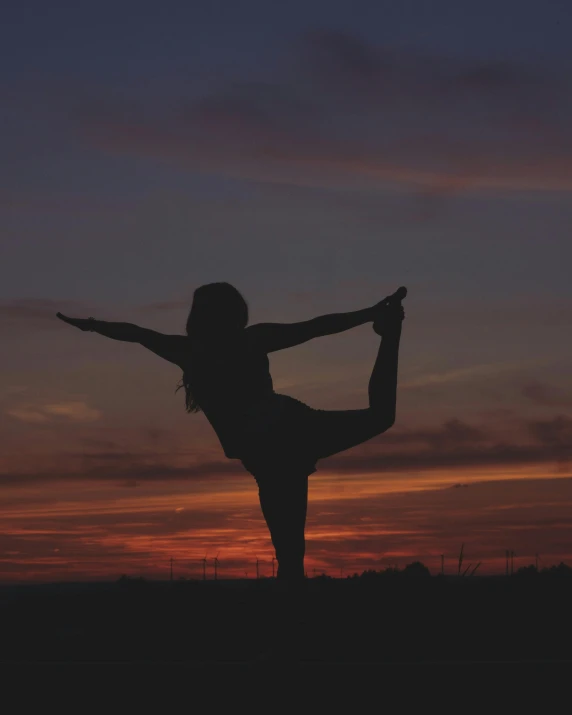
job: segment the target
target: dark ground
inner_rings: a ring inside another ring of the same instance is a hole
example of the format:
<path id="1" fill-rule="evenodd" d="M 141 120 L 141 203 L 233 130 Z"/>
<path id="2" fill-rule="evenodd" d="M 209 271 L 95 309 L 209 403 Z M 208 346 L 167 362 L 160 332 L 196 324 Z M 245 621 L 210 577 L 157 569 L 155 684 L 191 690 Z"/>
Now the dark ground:
<path id="1" fill-rule="evenodd" d="M 233 664 L 254 663 L 287 636 L 291 647 L 289 659 L 309 663 L 376 663 L 427 666 L 439 663 L 533 661 L 550 662 L 572 660 L 572 570 L 564 568 L 538 574 L 533 569 L 510 577 L 455 578 L 431 577 L 421 571 L 372 573 L 349 579 L 310 578 L 301 619 L 290 620 L 276 593 L 276 583 L 271 579 L 246 582 L 146 582 L 130 578 L 113 583 L 5 587 L 0 590 L 1 660 L 5 663 L 55 662 L 142 663 Z"/>
<path id="2" fill-rule="evenodd" d="M 278 598 L 273 579 L 245 582 L 150 582 L 128 579 L 113 583 L 0 587 L 0 684 L 3 700 L 19 706 L 6 712 L 34 712 L 41 709 L 97 709 L 106 713 L 160 710 L 247 711 L 260 708 L 303 713 L 393 711 L 409 713 L 431 710 L 486 708 L 488 713 L 525 711 L 560 712 L 562 702 L 569 703 L 572 668 L 572 571 L 565 567 L 538 574 L 533 570 L 501 578 L 430 577 L 421 568 L 345 579 L 309 579 L 303 618 L 290 618 Z"/>

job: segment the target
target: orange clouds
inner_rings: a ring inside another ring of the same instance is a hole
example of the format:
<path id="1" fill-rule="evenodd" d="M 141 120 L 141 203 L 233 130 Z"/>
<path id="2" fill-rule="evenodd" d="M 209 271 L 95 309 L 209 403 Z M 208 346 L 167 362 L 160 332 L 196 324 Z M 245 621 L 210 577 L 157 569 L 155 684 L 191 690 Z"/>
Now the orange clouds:
<path id="1" fill-rule="evenodd" d="M 419 559 L 436 569 L 441 553 L 455 554 L 463 541 L 469 555 L 483 562 L 482 572 L 502 569 L 504 548 L 512 548 L 524 560 L 538 551 L 557 562 L 568 557 L 571 501 L 572 418 L 564 414 L 518 420 L 504 413 L 479 422 L 450 418 L 435 426 L 397 426 L 378 438 L 318 464 L 319 472 L 311 477 L 308 519 L 308 568 L 337 573 L 341 565 L 348 572 Z M 243 576 L 258 556 L 264 575 L 269 575 L 273 549 L 258 505 L 255 482 L 236 460 L 219 460 L 219 453 L 205 446 L 186 451 L 171 432 L 149 426 L 129 436 L 78 422 L 80 452 L 57 448 L 51 456 L 38 451 L 16 460 L 11 473 L 5 458 L 0 487 L 5 510 L 0 518 L 0 569 L 5 580 L 46 580 L 118 577 L 122 572 L 164 578 L 167 561 L 174 557 L 179 575 L 201 576 L 201 558 L 221 552 L 221 575 Z M 501 431 L 497 420 L 503 418 L 505 427 Z"/>
<path id="2" fill-rule="evenodd" d="M 311 479 L 307 532 L 307 572 L 324 571 L 336 576 L 342 567 L 346 574 L 399 563 L 400 567 L 418 558 L 435 571 L 444 552 L 449 569 L 463 542 L 467 559 L 483 561 L 482 573 L 502 571 L 505 547 L 517 551 L 517 567 L 534 561 L 534 553 L 541 553 L 545 565 L 570 558 L 572 478 L 554 479 L 519 472 L 509 481 L 492 472 L 489 481 L 477 481 L 487 474 L 473 469 L 473 473 L 443 472 L 439 478 L 443 484 L 460 476 L 470 484 L 465 488 L 423 488 L 408 492 L 408 479 L 384 482 L 373 475 L 366 479 L 357 476 L 337 482 L 328 476 Z M 174 558 L 176 576 L 201 578 L 204 553 L 211 559 L 220 551 L 220 574 L 224 577 L 254 576 L 254 558 L 260 558 L 262 575 L 270 575 L 273 550 L 258 506 L 255 485 L 249 479 L 227 481 L 218 492 L 198 492 L 190 488 L 184 493 L 165 495 L 156 487 L 143 492 L 117 490 L 107 496 L 85 493 L 82 501 L 82 484 L 68 484 L 68 499 L 57 503 L 36 503 L 31 499 L 1 516 L 0 564 L 4 580 L 60 580 L 117 578 L 122 573 L 167 579 L 169 558 Z M 209 560 L 209 578 L 213 567 Z"/>

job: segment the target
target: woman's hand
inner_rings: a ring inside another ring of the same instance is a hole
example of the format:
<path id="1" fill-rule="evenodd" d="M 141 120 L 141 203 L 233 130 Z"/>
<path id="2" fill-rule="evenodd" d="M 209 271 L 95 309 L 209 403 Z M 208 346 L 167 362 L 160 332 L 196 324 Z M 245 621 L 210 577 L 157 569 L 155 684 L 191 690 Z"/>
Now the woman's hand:
<path id="1" fill-rule="evenodd" d="M 393 332 L 399 332 L 401 329 L 401 324 L 405 317 L 405 312 L 402 306 L 401 302 L 407 295 L 407 290 L 405 286 L 401 286 L 397 291 L 380 301 L 369 309 L 368 309 L 372 317 L 374 331 L 381 336 Z"/>
<path id="2" fill-rule="evenodd" d="M 93 318 L 84 319 L 78 318 L 71 318 L 66 316 L 59 312 L 56 314 L 58 318 L 67 323 L 71 325 L 84 331 L 90 331 L 92 328 Z"/>
<path id="3" fill-rule="evenodd" d="M 405 318 L 405 311 L 400 303 L 389 303 L 382 301 L 376 308 L 377 313 L 373 323 L 373 328 L 376 333 L 381 336 L 388 335 L 392 333 L 398 333 L 401 329 L 402 322 Z"/>

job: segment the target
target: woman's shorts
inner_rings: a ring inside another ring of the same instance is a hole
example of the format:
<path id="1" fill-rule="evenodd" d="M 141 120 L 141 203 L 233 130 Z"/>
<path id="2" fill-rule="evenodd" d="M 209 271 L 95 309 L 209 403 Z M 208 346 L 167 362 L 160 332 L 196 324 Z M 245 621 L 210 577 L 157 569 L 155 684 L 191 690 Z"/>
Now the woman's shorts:
<path id="1" fill-rule="evenodd" d="M 366 441 L 381 431 L 369 409 L 336 411 L 315 409 L 292 397 L 275 393 L 246 416 L 241 427 L 244 448 L 240 458 L 243 465 L 255 478 L 259 485 L 270 479 L 274 482 L 283 478 L 289 480 L 297 476 L 307 476 L 317 471 L 316 461 Z"/>

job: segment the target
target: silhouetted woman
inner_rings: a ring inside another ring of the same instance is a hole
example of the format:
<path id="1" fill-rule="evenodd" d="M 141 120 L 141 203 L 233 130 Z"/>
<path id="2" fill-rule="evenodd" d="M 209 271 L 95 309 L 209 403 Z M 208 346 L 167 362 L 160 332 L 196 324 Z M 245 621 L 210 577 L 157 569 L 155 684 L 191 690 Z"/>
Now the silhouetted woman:
<path id="1" fill-rule="evenodd" d="M 187 412 L 203 411 L 216 433 L 227 458 L 240 460 L 257 481 L 261 508 L 270 532 L 278 563 L 278 579 L 286 583 L 304 579 L 305 528 L 309 475 L 315 471 L 317 461 L 360 444 L 389 429 L 395 422 L 398 354 L 404 312 L 400 302 L 407 292 L 404 288 L 369 308 L 352 312 L 325 315 L 292 324 L 262 323 L 248 326 L 248 306 L 240 292 L 227 282 L 205 284 L 195 290 L 186 326 L 186 335 L 167 335 L 129 323 L 69 318 L 57 312 L 57 317 L 78 328 L 95 332 L 116 340 L 137 342 L 182 369 Z M 294 398 L 274 391 L 269 368 L 268 353 L 296 346 L 315 338 L 341 332 L 371 321 L 382 339 L 369 383 L 369 407 L 364 409 L 331 411 L 315 409 Z"/>

